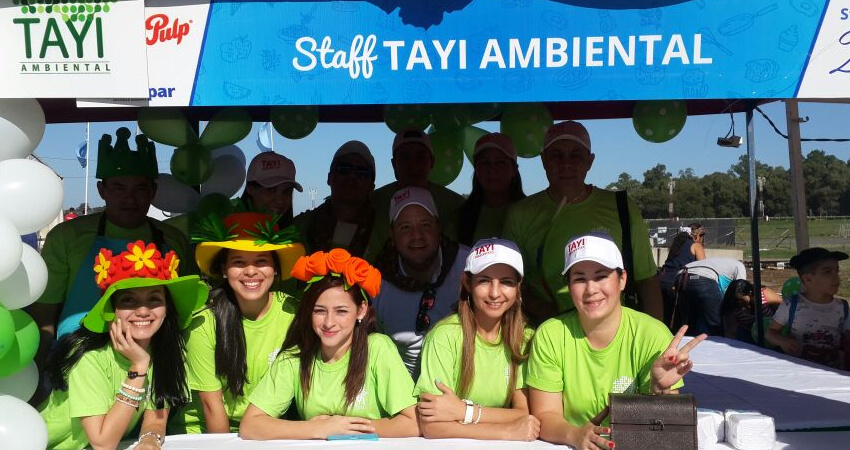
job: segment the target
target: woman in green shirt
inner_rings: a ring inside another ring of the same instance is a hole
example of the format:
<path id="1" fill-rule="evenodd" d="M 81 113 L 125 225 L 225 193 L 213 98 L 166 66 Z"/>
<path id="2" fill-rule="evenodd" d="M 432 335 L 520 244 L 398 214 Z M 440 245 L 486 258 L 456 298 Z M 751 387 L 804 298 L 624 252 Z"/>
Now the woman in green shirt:
<path id="1" fill-rule="evenodd" d="M 565 248 L 565 267 L 563 273 L 576 309 L 544 322 L 536 331 L 528 364 L 527 382 L 530 388 L 531 411 L 541 422 L 540 439 L 559 444 L 566 444 L 581 450 L 615 449 L 615 443 L 602 436 L 610 433 L 610 429 L 602 424 L 609 393 L 675 394 L 682 385 L 682 377 L 694 366 L 688 354 L 706 335 L 698 336 L 682 347 L 678 346 L 687 328 L 683 326 L 674 338 L 663 323 L 647 315 L 621 305 L 621 293 L 625 288 L 627 276 L 620 251 L 609 235 L 602 233 L 593 233 L 569 240 Z"/>
<path id="2" fill-rule="evenodd" d="M 259 213 L 244 212 L 231 214 L 221 219 L 207 218 L 192 240 L 201 241 L 196 250 L 196 259 L 201 272 L 222 282 L 211 294 L 208 308 L 196 315 L 186 335 L 189 388 L 193 391 L 193 400 L 169 426 L 171 433 L 223 433 L 236 432 L 243 414 L 248 405 L 248 396 L 268 369 L 278 352 L 297 308 L 297 301 L 288 295 L 271 290 L 280 273 L 288 275 L 294 261 L 305 252 L 302 244 L 290 242 L 298 236 L 293 227 L 278 231 L 274 217 Z"/>
<path id="3" fill-rule="evenodd" d="M 382 437 L 409 437 L 420 436 L 415 411 L 416 398 L 412 395 L 413 383 L 394 344 L 387 336 L 375 333 L 374 311 L 369 302 L 379 293 L 381 274 L 366 262 L 341 249 L 334 249 L 326 254 L 321 252 L 300 259 L 291 272 L 294 277 L 310 284 L 301 301 L 295 321 L 289 331 L 281 353 L 270 370 L 251 395 L 251 404 L 245 414 L 240 429 L 242 439 L 266 440 L 273 439 L 326 439 L 332 435 L 374 433 Z M 303 422 L 278 419 L 293 402 Z"/>
<path id="4" fill-rule="evenodd" d="M 427 335 L 423 349 L 421 373 L 414 392 L 420 396 L 419 408 L 423 435 L 428 438 L 463 438 L 531 441 L 538 438 L 540 421 L 529 413 L 524 377 L 527 345 L 532 333 L 527 326 L 521 311 L 520 286 L 523 273 L 522 257 L 514 242 L 498 239 L 482 239 L 477 242 L 467 258 L 462 283 L 461 298 L 457 306 L 457 313 L 442 320 Z"/>
<path id="5" fill-rule="evenodd" d="M 469 196 L 460 207 L 459 218 L 458 241 L 466 245 L 471 245 L 480 238 L 501 237 L 505 217 L 510 206 L 517 201 L 526 197 L 522 188 L 522 182 L 517 163 L 517 152 L 510 138 L 506 135 L 499 133 L 490 133 L 480 138 L 475 144 L 473 160 L 474 172 L 472 183 L 472 190 Z"/>
<path id="6" fill-rule="evenodd" d="M 169 408 L 179 407 L 189 400 L 184 364 L 184 344 L 180 331 L 187 326 L 194 311 L 203 305 L 208 293 L 206 285 L 196 276 L 178 277 L 176 272 L 179 261 L 174 251 L 162 255 L 155 245 L 138 241 L 127 244 L 127 250 L 114 256 L 109 249 L 101 249 L 95 259 L 96 282 L 102 290 L 101 298 L 83 319 L 81 328 L 61 339 L 55 350 L 55 356 L 46 369 L 53 388 L 49 398 L 38 408 L 48 427 L 48 449 L 115 448 L 126 434 L 141 420 L 141 432 L 135 449 L 158 449 L 163 444 Z"/>

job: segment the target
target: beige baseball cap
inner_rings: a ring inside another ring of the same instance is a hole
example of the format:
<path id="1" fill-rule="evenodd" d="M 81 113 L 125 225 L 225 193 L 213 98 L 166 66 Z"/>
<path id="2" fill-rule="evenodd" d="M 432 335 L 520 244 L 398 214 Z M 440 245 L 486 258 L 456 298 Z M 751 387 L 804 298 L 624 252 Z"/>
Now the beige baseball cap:
<path id="1" fill-rule="evenodd" d="M 577 142 L 589 151 L 591 151 L 591 142 L 589 134 L 586 128 L 578 122 L 571 121 L 566 121 L 550 126 L 545 135 L 544 139 L 544 143 L 542 151 L 544 151 L 557 141 L 567 140 Z"/>
<path id="2" fill-rule="evenodd" d="M 481 152 L 488 149 L 493 148 L 497 149 L 516 162 L 517 158 L 517 151 L 510 137 L 501 133 L 490 133 L 483 136 L 476 141 L 473 154 L 473 159 Z"/>
<path id="3" fill-rule="evenodd" d="M 266 188 L 274 187 L 284 183 L 290 183 L 298 192 L 303 192 L 302 186 L 295 181 L 296 169 L 294 163 L 289 159 L 284 156 L 271 151 L 260 153 L 252 159 L 247 172 L 246 180 L 249 182 L 255 182 Z"/>
<path id="4" fill-rule="evenodd" d="M 434 152 L 430 137 L 423 131 L 416 128 L 409 128 L 396 134 L 392 146 L 393 157 L 397 149 L 402 145 L 408 143 L 420 143 L 429 149 L 432 155 Z"/>

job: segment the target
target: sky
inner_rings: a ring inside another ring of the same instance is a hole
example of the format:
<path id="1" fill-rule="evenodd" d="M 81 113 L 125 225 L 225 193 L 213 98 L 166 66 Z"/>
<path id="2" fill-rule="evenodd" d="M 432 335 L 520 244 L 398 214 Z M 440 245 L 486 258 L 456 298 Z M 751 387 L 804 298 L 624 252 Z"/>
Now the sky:
<path id="1" fill-rule="evenodd" d="M 627 172 L 642 181 L 643 172 L 662 162 L 675 177 L 681 169 L 692 168 L 698 177 L 718 171 L 725 172 L 746 152 L 746 143 L 737 149 L 716 146 L 717 137 L 726 136 L 731 123 L 729 114 L 700 116 L 689 116 L 681 133 L 668 142 L 660 144 L 645 141 L 635 132 L 630 119 L 582 121 L 590 132 L 592 151 L 597 155 L 586 182 L 602 187 L 617 180 L 620 173 Z M 300 140 L 290 140 L 276 134 L 274 138 L 274 150 L 292 159 L 297 169 L 296 180 L 305 188 L 303 193 L 294 192 L 293 209 L 296 214 L 321 203 L 330 192 L 326 182 L 328 169 L 333 153 L 346 141 L 355 139 L 366 143 L 375 157 L 377 170 L 376 188 L 394 180 L 390 159 L 393 134 L 383 123 L 338 124 L 321 122 L 310 135 Z M 86 123 L 48 125 L 43 139 L 34 153 L 63 178 L 65 208 L 77 206 L 85 200 L 86 172 L 77 161 L 75 154 L 77 148 L 86 138 Z M 802 138 L 850 138 L 850 104 L 801 103 L 799 107 L 801 117 L 808 116 L 810 120 L 801 125 Z M 756 111 L 754 120 L 756 153 L 757 160 L 772 166 L 789 167 L 788 142 L 776 133 Z M 125 126 L 135 133 L 135 122 L 91 123 L 90 137 L 92 150 L 88 183 L 89 205 L 96 206 L 104 204 L 97 194 L 95 175 L 97 142 L 103 133 L 114 134 L 119 127 Z M 519 160 L 525 193 L 530 194 L 544 189 L 548 185 L 539 157 Z M 819 148 L 845 161 L 850 160 L 850 143 L 802 142 L 803 155 Z M 238 144 L 248 161 L 261 151 L 256 142 L 260 123 L 255 123 L 252 132 Z M 462 172 L 449 187 L 459 193 L 468 193 L 471 188 L 472 166 L 465 160 Z M 785 133 L 785 105 L 781 102 L 774 102 L 760 107 Z M 173 148 L 157 144 L 159 172 L 168 172 Z M 747 138 L 744 113 L 735 114 L 735 134 Z M 486 122 L 477 126 L 492 131 L 498 131 L 498 122 Z M 315 200 L 311 199 L 310 188 L 315 188 Z"/>

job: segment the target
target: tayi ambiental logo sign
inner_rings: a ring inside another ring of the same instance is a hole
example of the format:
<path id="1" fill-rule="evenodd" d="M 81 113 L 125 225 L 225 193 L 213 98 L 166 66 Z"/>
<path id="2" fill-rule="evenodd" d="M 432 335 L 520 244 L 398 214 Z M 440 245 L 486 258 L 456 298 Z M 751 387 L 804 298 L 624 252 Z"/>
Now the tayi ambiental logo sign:
<path id="1" fill-rule="evenodd" d="M 106 74 L 110 73 L 109 60 L 106 56 L 103 23 L 111 9 L 118 0 L 13 0 L 14 5 L 20 7 L 20 15 L 12 19 L 12 24 L 23 36 L 24 60 L 18 62 L 20 74 L 44 75 L 59 74 Z"/>

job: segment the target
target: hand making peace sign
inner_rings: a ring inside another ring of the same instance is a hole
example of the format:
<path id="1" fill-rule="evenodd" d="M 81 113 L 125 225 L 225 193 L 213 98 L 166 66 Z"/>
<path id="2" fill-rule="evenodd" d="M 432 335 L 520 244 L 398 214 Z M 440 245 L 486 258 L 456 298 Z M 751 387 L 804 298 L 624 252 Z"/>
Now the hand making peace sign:
<path id="1" fill-rule="evenodd" d="M 673 338 L 667 348 L 654 362 L 651 369 L 651 388 L 653 393 L 661 393 L 668 390 L 683 378 L 683 376 L 690 371 L 693 366 L 693 362 L 689 359 L 689 352 L 695 348 L 699 343 L 709 337 L 705 334 L 701 334 L 694 338 L 680 349 L 678 348 L 683 336 L 687 330 L 687 325 L 683 325 Z"/>

